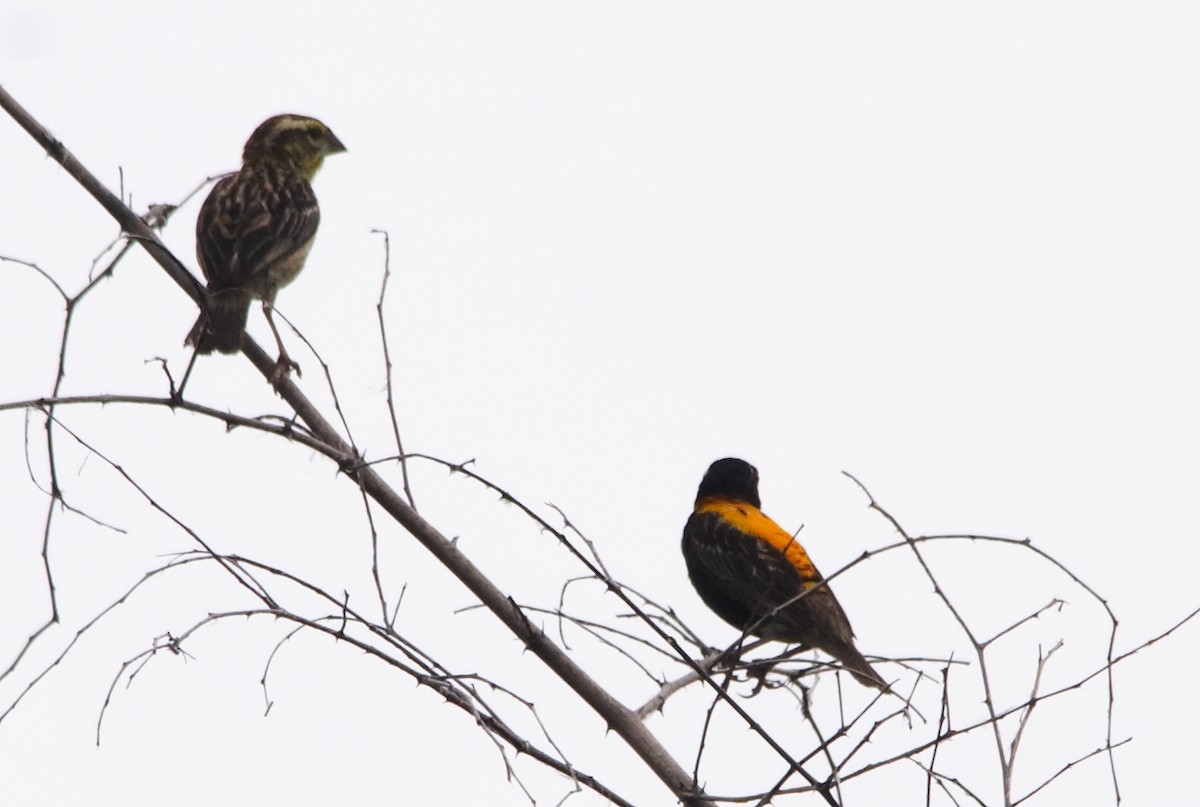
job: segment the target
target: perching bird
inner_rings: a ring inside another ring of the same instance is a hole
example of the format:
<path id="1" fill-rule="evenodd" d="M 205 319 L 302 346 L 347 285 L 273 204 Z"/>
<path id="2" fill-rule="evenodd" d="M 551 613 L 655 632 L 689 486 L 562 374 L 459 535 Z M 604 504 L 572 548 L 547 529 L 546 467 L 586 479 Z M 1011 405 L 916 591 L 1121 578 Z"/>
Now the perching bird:
<path id="1" fill-rule="evenodd" d="M 312 245 L 319 222 L 319 207 L 310 183 L 326 156 L 347 150 L 321 120 L 286 113 L 269 118 L 256 129 L 244 145 L 242 169 L 218 182 L 204 202 L 197 223 L 197 256 L 207 283 L 206 305 L 184 344 L 195 345 L 198 353 L 238 353 L 252 299 L 262 300 L 264 312 L 280 350 L 273 378 L 280 378 L 297 366 L 287 354 L 271 314 L 277 290 L 292 281 L 301 270 Z"/>
<path id="2" fill-rule="evenodd" d="M 727 458 L 713 462 L 700 483 L 694 509 L 683 531 L 682 548 L 690 579 L 704 602 L 720 617 L 738 629 L 768 639 L 818 648 L 840 661 L 861 684 L 889 691 L 888 685 L 854 646 L 854 636 L 848 617 L 797 539 L 760 511 L 757 469 L 741 459 Z"/>

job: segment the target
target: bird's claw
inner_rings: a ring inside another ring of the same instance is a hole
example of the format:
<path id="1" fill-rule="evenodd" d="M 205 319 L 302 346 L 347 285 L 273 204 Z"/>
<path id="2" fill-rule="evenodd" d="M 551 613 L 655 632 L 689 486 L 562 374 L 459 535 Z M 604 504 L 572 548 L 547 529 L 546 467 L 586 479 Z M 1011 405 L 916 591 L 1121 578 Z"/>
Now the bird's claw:
<path id="1" fill-rule="evenodd" d="M 273 369 L 270 375 L 270 381 L 273 385 L 277 385 L 283 382 L 293 370 L 299 379 L 302 375 L 300 365 L 289 357 L 286 353 L 282 353 L 277 360 Z"/>

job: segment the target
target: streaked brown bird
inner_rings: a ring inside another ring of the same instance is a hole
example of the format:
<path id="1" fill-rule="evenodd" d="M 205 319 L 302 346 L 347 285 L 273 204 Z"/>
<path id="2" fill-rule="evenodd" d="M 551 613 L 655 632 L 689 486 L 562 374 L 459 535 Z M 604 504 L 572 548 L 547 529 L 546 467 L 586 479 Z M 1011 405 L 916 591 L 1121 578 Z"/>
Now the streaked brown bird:
<path id="1" fill-rule="evenodd" d="M 206 305 L 185 342 L 202 354 L 239 352 L 252 299 L 259 299 L 278 346 L 279 356 L 272 378 L 277 380 L 298 367 L 288 356 L 271 314 L 277 291 L 294 279 L 303 267 L 314 240 L 320 217 L 317 200 L 310 184 L 326 156 L 347 150 L 327 126 L 315 118 L 285 113 L 265 120 L 245 143 L 242 169 L 218 181 L 204 203 L 197 221 L 197 256 L 207 283 Z"/>
<path id="2" fill-rule="evenodd" d="M 693 512 L 683 531 L 682 548 L 691 581 L 704 602 L 720 617 L 740 630 L 768 639 L 818 648 L 839 661 L 862 684 L 890 692 L 889 686 L 855 647 L 853 631 L 846 614 L 798 540 L 761 511 L 757 469 L 741 459 L 727 458 L 713 462 L 700 483 Z"/>

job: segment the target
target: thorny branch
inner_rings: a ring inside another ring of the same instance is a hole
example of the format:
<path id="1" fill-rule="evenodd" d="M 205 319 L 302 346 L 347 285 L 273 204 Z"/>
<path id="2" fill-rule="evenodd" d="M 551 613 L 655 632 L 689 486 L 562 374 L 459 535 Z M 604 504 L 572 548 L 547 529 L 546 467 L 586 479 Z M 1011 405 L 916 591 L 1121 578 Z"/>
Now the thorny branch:
<path id="1" fill-rule="evenodd" d="M 870 507 L 888 521 L 911 549 L 921 568 L 934 587 L 934 591 L 970 641 L 979 665 L 979 672 L 984 692 L 984 701 L 990 717 L 989 723 L 996 745 L 998 761 L 1001 768 L 1005 807 L 1013 806 L 1012 783 L 1012 769 L 1015 764 L 1018 744 L 1015 740 L 1007 754 L 1005 750 L 1000 722 L 992 690 L 985 653 L 990 642 L 1031 618 L 1027 616 L 988 641 L 980 641 L 959 610 L 947 595 L 919 549 L 919 542 L 911 537 L 893 516 L 878 503 L 868 489 L 851 474 L 845 473 L 868 497 Z M 1031 541 L 1013 542 L 1022 544 L 1056 567 L 1102 606 L 1110 622 L 1110 628 L 1105 667 L 1108 689 L 1107 734 L 1104 746 L 1107 750 L 1115 802 L 1119 803 L 1120 795 L 1115 758 L 1111 751 L 1116 747 L 1113 741 L 1113 714 L 1115 699 L 1112 671 L 1115 663 L 1114 654 L 1118 622 L 1106 600 L 1058 561 L 1033 545 Z M 1030 710 L 1037 699 L 1036 689 L 1044 663 L 1039 663 L 1034 692 L 1028 703 Z M 1004 541 L 990 536 L 961 536 L 973 540 Z"/>

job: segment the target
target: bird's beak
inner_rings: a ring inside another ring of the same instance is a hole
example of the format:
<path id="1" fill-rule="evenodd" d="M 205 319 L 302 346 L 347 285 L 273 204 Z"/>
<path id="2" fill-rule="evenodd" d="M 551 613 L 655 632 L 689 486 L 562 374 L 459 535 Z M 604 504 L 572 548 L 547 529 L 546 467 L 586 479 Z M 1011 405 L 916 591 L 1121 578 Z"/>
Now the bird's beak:
<path id="1" fill-rule="evenodd" d="M 339 139 L 331 131 L 328 133 L 325 154 L 333 154 L 347 151 L 347 149 Z"/>

